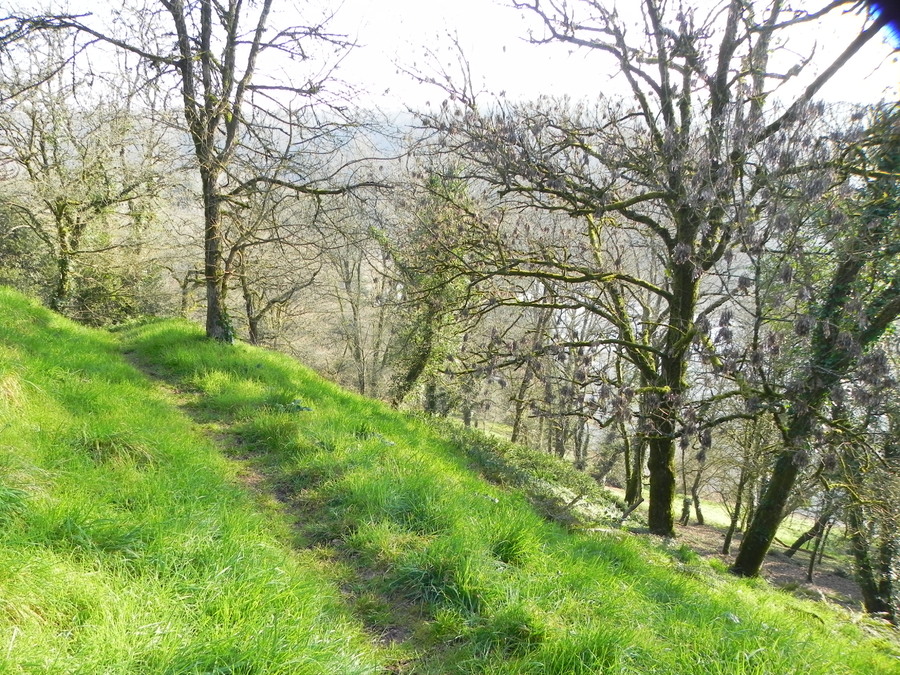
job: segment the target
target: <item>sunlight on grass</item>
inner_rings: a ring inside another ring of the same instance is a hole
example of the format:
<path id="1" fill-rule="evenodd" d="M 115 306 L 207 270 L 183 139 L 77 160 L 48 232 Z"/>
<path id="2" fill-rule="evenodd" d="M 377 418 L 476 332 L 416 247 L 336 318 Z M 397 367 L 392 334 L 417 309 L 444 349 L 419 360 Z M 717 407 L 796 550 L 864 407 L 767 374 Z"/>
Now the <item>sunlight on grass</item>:
<path id="1" fill-rule="evenodd" d="M 0 323 L 0 484 L 0 671 L 7 673 L 310 673 L 373 673 L 379 670 L 380 656 L 339 602 L 339 593 L 323 576 L 316 560 L 288 549 L 273 533 L 277 531 L 234 484 L 234 469 L 134 368 L 122 361 L 118 336 L 76 326 L 1 288 L 3 319 Z M 252 383 L 242 380 L 220 385 L 221 410 L 256 396 Z"/>
<path id="2" fill-rule="evenodd" d="M 578 532 L 582 518 L 604 518 L 609 498 L 557 461 L 463 429 L 430 424 L 341 390 L 284 356 L 242 345 L 229 346 L 206 341 L 197 329 L 181 321 L 149 323 L 111 334 L 78 327 L 7 291 L 0 294 L 0 520 L 0 672 L 19 673 L 414 673 L 547 674 L 598 673 L 839 675 L 897 672 L 899 651 L 888 634 L 872 639 L 833 608 L 774 591 L 761 581 L 733 579 L 683 547 L 654 544 L 623 531 Z M 196 423 L 171 406 L 175 396 L 157 388 L 120 357 L 122 351 L 180 392 L 187 410 L 223 438 L 225 452 L 243 458 L 238 466 L 199 434 Z M 564 508 L 573 494 L 598 507 L 592 512 Z"/>
<path id="3" fill-rule="evenodd" d="M 621 531 L 578 534 L 547 519 L 569 522 L 539 497 L 559 497 L 554 480 L 573 481 L 566 495 L 592 490 L 567 477 L 564 465 L 457 427 L 440 426 L 443 437 L 426 421 L 397 414 L 382 405 L 342 391 L 290 359 L 242 345 L 229 347 L 204 341 L 196 330 L 180 322 L 163 322 L 128 331 L 128 344 L 172 381 L 199 388 L 201 413 L 229 421 L 243 444 L 255 453 L 250 460 L 293 509 L 300 534 L 328 561 L 344 570 L 343 589 L 372 633 L 406 635 L 396 660 L 409 673 L 678 673 L 756 674 L 769 673 L 888 673 L 897 671 L 896 648 L 869 639 L 828 606 L 808 604 L 768 588 L 763 582 L 732 579 L 686 549 L 666 548 Z"/>

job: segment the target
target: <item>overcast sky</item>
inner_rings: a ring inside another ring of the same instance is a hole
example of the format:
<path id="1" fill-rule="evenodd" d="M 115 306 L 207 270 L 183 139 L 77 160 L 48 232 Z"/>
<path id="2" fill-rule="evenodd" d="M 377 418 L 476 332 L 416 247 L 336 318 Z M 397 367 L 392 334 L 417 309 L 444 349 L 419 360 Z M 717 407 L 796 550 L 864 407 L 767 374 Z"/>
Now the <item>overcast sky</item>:
<path id="1" fill-rule="evenodd" d="M 433 88 L 418 85 L 396 69 L 429 68 L 423 55 L 426 48 L 438 53 L 444 65 L 454 66 L 447 33 L 456 35 L 478 81 L 484 81 L 486 89 L 512 97 L 532 98 L 542 93 L 579 97 L 614 92 L 620 85 L 609 79 L 614 71 L 606 59 L 561 45 L 529 45 L 525 39 L 533 23 L 500 0 L 345 0 L 333 25 L 336 30 L 358 37 L 361 46 L 348 56 L 340 70 L 342 77 L 356 84 L 364 83 L 377 101 L 386 107 L 421 106 L 427 101 L 441 97 Z M 886 43 L 889 34 L 885 30 L 883 38 L 874 40 L 819 93 L 822 98 L 834 101 L 870 102 L 899 98 L 900 66 Z M 821 68 L 851 41 L 862 20 L 859 16 L 836 16 L 828 25 L 798 32 L 790 47 L 804 54 L 815 48 L 818 54 L 812 66 Z M 815 76 L 813 67 L 806 73 L 804 85 Z M 636 0 L 619 1 L 620 6 L 636 6 Z M 808 2 L 812 8 L 821 3 Z"/>

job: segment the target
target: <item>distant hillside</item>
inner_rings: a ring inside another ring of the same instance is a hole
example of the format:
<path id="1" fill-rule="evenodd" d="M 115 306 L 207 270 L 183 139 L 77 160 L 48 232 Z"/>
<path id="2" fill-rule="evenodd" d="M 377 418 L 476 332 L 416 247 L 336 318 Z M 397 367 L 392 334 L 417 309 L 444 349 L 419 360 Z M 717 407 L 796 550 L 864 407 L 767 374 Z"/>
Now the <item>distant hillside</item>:
<path id="1" fill-rule="evenodd" d="M 837 674 L 900 673 L 900 652 L 891 634 L 873 623 L 770 589 L 764 582 L 734 579 L 677 544 L 653 544 L 618 529 L 606 518 L 617 510 L 606 494 L 553 459 L 452 427 L 442 429 L 336 387 L 285 356 L 243 345 L 228 346 L 207 341 L 195 327 L 180 321 L 149 322 L 112 333 L 78 327 L 11 291 L 0 289 L 0 644 L 0 673 L 484 673 Z"/>

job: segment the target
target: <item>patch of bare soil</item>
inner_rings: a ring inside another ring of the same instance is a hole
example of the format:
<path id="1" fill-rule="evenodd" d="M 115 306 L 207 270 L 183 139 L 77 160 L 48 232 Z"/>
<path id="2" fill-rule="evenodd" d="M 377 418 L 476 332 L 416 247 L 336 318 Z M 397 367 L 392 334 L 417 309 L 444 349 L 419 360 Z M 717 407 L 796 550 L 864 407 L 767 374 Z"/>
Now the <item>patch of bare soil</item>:
<path id="1" fill-rule="evenodd" d="M 861 611 L 862 598 L 858 584 L 852 579 L 852 570 L 843 568 L 842 563 L 825 554 L 821 564 L 816 566 L 811 583 L 807 581 L 807 570 L 809 562 L 809 552 L 800 549 L 792 558 L 785 555 L 784 548 L 776 543 L 771 548 L 762 568 L 762 576 L 774 585 L 812 599 L 831 601 L 857 611 Z M 696 524 L 677 528 L 678 540 L 692 549 L 703 558 L 716 558 L 729 565 L 733 562 L 735 553 L 740 545 L 740 533 L 736 534 L 731 546 L 732 554 L 724 556 L 721 552 L 725 534 L 723 530 L 712 526 Z"/>

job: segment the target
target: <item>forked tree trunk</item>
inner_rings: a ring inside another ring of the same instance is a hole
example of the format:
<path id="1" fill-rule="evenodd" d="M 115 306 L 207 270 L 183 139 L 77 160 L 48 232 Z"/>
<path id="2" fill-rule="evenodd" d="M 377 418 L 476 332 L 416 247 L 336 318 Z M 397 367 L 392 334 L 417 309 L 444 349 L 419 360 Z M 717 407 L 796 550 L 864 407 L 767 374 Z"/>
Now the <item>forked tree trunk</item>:
<path id="1" fill-rule="evenodd" d="M 871 558 L 868 539 L 865 534 L 865 520 L 860 506 L 851 503 L 847 510 L 847 514 L 851 540 L 851 545 L 856 565 L 856 576 L 863 598 L 863 603 L 867 613 L 884 616 L 896 624 L 897 617 L 891 600 L 882 595 L 880 585 L 876 578 L 874 565 Z"/>
<path id="2" fill-rule="evenodd" d="M 777 459 L 765 491 L 758 504 L 752 519 L 744 535 L 738 555 L 730 571 L 739 576 L 757 576 L 770 546 L 776 535 L 778 527 L 783 519 L 784 509 L 798 474 L 799 468 L 796 450 L 790 449 L 782 452 Z"/>
<path id="3" fill-rule="evenodd" d="M 791 557 L 804 545 L 811 540 L 818 538 L 824 531 L 834 512 L 834 508 L 830 503 L 826 503 L 812 527 L 801 535 L 796 540 L 785 553 L 786 557 Z"/>

